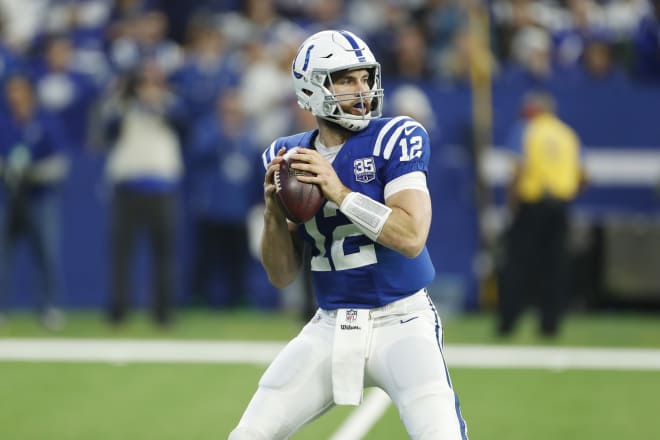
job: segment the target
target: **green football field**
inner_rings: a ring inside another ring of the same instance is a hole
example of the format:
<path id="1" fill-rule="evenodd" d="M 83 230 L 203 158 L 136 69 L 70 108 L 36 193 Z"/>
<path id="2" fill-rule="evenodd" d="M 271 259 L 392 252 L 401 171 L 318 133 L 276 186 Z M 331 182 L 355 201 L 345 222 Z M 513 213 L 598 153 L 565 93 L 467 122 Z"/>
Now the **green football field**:
<path id="1" fill-rule="evenodd" d="M 202 364 L 29 362 L 1 361 L 0 366 L 0 439 L 224 439 L 235 424 L 248 401 L 265 366 L 245 364 Z M 660 393 L 660 371 L 634 371 L 454 368 L 450 366 L 453 382 L 461 400 L 471 439 L 519 440 L 596 439 L 660 439 L 659 397 Z M 137 316 L 123 329 L 108 328 L 96 313 L 76 313 L 69 316 L 69 325 L 55 336 L 40 329 L 30 314 L 14 315 L 0 330 L 0 343 L 6 338 L 80 338 L 210 340 L 285 340 L 296 333 L 301 324 L 295 317 L 286 314 L 185 312 L 174 328 L 164 331 L 155 328 L 142 316 Z M 660 348 L 660 318 L 653 315 L 614 314 L 570 316 L 559 339 L 553 342 L 536 337 L 533 320 L 526 320 L 513 340 L 501 341 L 492 335 L 493 318 L 485 313 L 446 320 L 446 344 L 480 344 Z M 303 429 L 294 439 L 328 439 L 354 409 L 341 407 L 334 409 Z M 395 410 L 391 407 L 372 428 L 366 439 L 407 439 Z"/>

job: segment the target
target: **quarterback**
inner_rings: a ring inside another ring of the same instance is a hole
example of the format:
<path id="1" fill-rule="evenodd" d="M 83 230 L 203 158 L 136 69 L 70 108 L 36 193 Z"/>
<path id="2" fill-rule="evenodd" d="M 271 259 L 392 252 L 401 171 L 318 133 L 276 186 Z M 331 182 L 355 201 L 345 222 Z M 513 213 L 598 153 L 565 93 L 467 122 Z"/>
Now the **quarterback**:
<path id="1" fill-rule="evenodd" d="M 312 35 L 302 44 L 292 64 L 293 83 L 299 106 L 315 115 L 319 129 L 275 140 L 263 154 L 265 211 L 260 258 L 272 284 L 282 289 L 295 279 L 301 267 L 301 250 L 304 242 L 311 247 L 311 266 L 314 289 L 319 308 L 315 316 L 275 359 L 261 378 L 256 392 L 235 429 L 229 434 L 229 440 L 283 440 L 334 405 L 360 405 L 365 387 L 380 387 L 390 396 L 411 439 L 456 440 L 467 439 L 467 430 L 443 355 L 443 328 L 425 288 L 436 275 L 426 247 L 432 212 L 426 178 L 430 154 L 429 137 L 423 125 L 409 117 L 382 118 L 383 93 L 379 64 L 366 44 L 352 32 L 328 30 Z M 326 200 L 315 216 L 301 225 L 288 222 L 278 201 L 273 177 L 287 151 L 295 161 L 290 167 L 311 173 L 298 180 L 319 185 Z"/>

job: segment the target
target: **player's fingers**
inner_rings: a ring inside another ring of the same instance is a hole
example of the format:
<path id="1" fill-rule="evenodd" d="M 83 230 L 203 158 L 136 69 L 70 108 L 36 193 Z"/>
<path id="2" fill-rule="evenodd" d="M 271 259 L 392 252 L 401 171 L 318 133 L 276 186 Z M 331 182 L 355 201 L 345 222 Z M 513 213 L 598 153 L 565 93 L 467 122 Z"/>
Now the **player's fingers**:
<path id="1" fill-rule="evenodd" d="M 295 161 L 290 164 L 290 168 L 297 170 L 310 172 L 314 174 L 319 174 L 323 172 L 326 172 L 333 167 L 329 163 L 321 157 L 316 157 L 307 155 L 300 159 L 293 157 L 291 158 L 299 161 Z"/>
<path id="2" fill-rule="evenodd" d="M 267 198 L 272 196 L 276 191 L 276 186 L 272 184 L 271 184 L 264 186 L 264 194 L 266 197 Z"/>
<path id="3" fill-rule="evenodd" d="M 308 175 L 298 175 L 300 176 L 296 176 L 297 180 L 304 183 L 318 183 L 318 177 L 315 175 L 312 176 Z"/>
<path id="4" fill-rule="evenodd" d="M 267 166 L 267 171 L 274 167 L 275 171 L 277 168 L 278 170 L 280 165 L 284 160 L 284 158 L 280 156 L 276 156 L 271 160 Z"/>
<path id="5" fill-rule="evenodd" d="M 264 178 L 265 183 L 273 182 L 273 173 L 278 170 L 279 170 L 280 166 L 284 159 L 283 159 L 282 155 L 285 150 L 283 147 L 278 153 L 278 156 L 276 156 L 271 160 L 267 166 L 266 171 Z"/>
<path id="6" fill-rule="evenodd" d="M 275 156 L 268 165 L 268 167 L 269 167 L 275 164 L 279 164 L 284 161 L 284 158 L 281 156 Z"/>
<path id="7" fill-rule="evenodd" d="M 272 179 L 274 171 L 272 164 L 272 163 L 270 164 L 266 170 L 266 172 L 264 178 L 264 185 L 265 185 L 272 181 Z"/>
<path id="8" fill-rule="evenodd" d="M 316 167 L 313 163 L 305 162 L 294 162 L 290 164 L 290 168 L 303 171 L 311 171 L 311 169 Z"/>
<path id="9" fill-rule="evenodd" d="M 306 162 L 312 161 L 316 159 L 322 159 L 322 156 L 316 150 L 300 147 L 298 147 L 295 152 L 291 155 L 291 159 L 300 160 Z"/>
<path id="10" fill-rule="evenodd" d="M 271 162 L 266 171 L 264 179 L 264 186 L 275 183 L 274 182 L 274 174 L 280 167 L 279 162 Z"/>
<path id="11" fill-rule="evenodd" d="M 312 159 L 313 161 L 313 156 L 301 153 L 295 153 L 291 155 L 290 160 L 293 161 L 292 165 L 296 165 L 296 161 L 305 163 L 309 163 Z"/>

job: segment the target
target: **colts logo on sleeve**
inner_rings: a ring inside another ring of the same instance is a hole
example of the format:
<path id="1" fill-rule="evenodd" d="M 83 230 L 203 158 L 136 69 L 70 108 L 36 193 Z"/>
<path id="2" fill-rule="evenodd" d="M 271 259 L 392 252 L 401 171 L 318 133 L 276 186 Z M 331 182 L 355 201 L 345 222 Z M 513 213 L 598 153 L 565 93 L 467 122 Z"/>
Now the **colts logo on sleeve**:
<path id="1" fill-rule="evenodd" d="M 375 165 L 373 157 L 368 157 L 354 160 L 354 172 L 356 181 L 363 183 L 369 183 L 375 179 Z"/>

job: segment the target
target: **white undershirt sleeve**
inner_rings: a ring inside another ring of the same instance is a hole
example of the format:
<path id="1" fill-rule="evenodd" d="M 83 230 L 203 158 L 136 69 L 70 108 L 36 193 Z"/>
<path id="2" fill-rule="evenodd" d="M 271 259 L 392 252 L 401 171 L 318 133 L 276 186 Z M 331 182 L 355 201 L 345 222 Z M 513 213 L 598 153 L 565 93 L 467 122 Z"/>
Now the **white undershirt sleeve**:
<path id="1" fill-rule="evenodd" d="M 403 175 L 387 183 L 384 189 L 384 197 L 385 199 L 403 190 L 410 189 L 419 190 L 429 194 L 425 173 L 421 171 L 415 171 Z"/>

